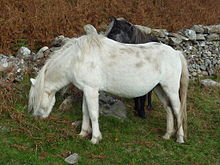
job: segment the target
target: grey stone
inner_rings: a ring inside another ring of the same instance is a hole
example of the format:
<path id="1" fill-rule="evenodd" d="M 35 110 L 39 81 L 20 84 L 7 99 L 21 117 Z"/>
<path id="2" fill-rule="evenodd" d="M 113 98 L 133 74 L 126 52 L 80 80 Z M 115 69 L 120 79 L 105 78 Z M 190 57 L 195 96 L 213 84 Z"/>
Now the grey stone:
<path id="1" fill-rule="evenodd" d="M 205 34 L 196 34 L 196 40 L 199 41 L 204 41 L 206 39 L 204 35 Z"/>
<path id="2" fill-rule="evenodd" d="M 70 96 L 66 98 L 61 104 L 58 109 L 64 111 L 65 111 L 69 110 L 73 108 L 73 103 L 74 99 Z"/>
<path id="3" fill-rule="evenodd" d="M 169 41 L 170 45 L 179 45 L 182 41 L 182 39 L 173 37 L 168 38 L 170 39 L 170 43 Z"/>
<path id="4" fill-rule="evenodd" d="M 207 38 L 208 41 L 219 41 L 220 39 L 220 35 L 215 33 L 208 35 Z"/>
<path id="5" fill-rule="evenodd" d="M 20 48 L 17 52 L 16 57 L 22 58 L 26 58 L 30 56 L 31 52 L 27 47 L 20 47 Z"/>
<path id="6" fill-rule="evenodd" d="M 80 157 L 77 153 L 73 153 L 75 154 L 72 154 L 66 158 L 65 157 L 65 162 L 69 164 L 73 164 L 77 163 Z"/>
<path id="7" fill-rule="evenodd" d="M 10 65 L 8 61 L 8 57 L 2 54 L 0 54 L 0 72 L 5 71 Z"/>
<path id="8" fill-rule="evenodd" d="M 211 26 L 208 27 L 210 33 L 216 33 L 220 34 L 220 23 L 219 25 L 215 25 Z"/>
<path id="9" fill-rule="evenodd" d="M 187 37 L 188 38 L 190 39 L 188 40 L 196 40 L 196 32 L 193 30 L 189 29 L 185 29 L 183 30 L 182 31 L 183 35 Z"/>
<path id="10" fill-rule="evenodd" d="M 183 36 L 183 35 L 176 33 L 169 33 L 168 36 L 170 37 L 174 37 L 178 39 L 185 40 L 183 41 L 188 41 L 189 39 L 188 38 Z"/>
<path id="11" fill-rule="evenodd" d="M 201 42 L 199 46 L 204 47 L 206 46 L 206 43 L 205 42 Z"/>
<path id="12" fill-rule="evenodd" d="M 7 131 L 9 129 L 5 126 L 0 126 L 0 131 Z"/>
<path id="13" fill-rule="evenodd" d="M 201 84 L 206 87 L 211 87 L 209 86 L 214 87 L 220 87 L 220 83 L 210 79 L 204 79 L 206 80 L 201 80 Z"/>
<path id="14" fill-rule="evenodd" d="M 197 76 L 197 72 L 192 72 L 192 74 L 190 74 L 194 77 Z"/>
<path id="15" fill-rule="evenodd" d="M 202 74 L 204 76 L 208 76 L 208 72 L 206 71 L 202 71 L 201 75 Z"/>
<path id="16" fill-rule="evenodd" d="M 100 110 L 100 114 L 106 115 L 107 116 L 111 116 L 115 117 L 119 119 L 123 119 L 127 118 L 127 111 L 125 106 L 122 101 L 119 100 L 103 92 L 100 92 L 99 101 Z"/>
<path id="17" fill-rule="evenodd" d="M 201 70 L 205 71 L 206 70 L 206 66 L 202 65 L 200 67 Z"/>
<path id="18" fill-rule="evenodd" d="M 207 67 L 211 65 L 211 60 L 209 59 L 205 59 L 205 63 L 204 61 L 206 67 Z"/>
<path id="19" fill-rule="evenodd" d="M 6 72 L 4 77 L 5 78 L 0 81 L 7 81 L 11 82 L 16 81 L 21 81 L 23 79 L 24 71 L 27 67 L 23 59 L 21 58 L 17 58 L 13 56 L 8 56 L 0 55 L 0 71 L 4 71 Z"/>
<path id="20" fill-rule="evenodd" d="M 82 121 L 80 120 L 76 121 L 75 120 L 72 124 L 72 126 L 77 127 L 79 127 L 82 123 Z"/>
<path id="21" fill-rule="evenodd" d="M 205 31 L 205 27 L 202 25 L 194 25 L 191 29 L 195 31 L 197 33 L 204 33 Z"/>
<path id="22" fill-rule="evenodd" d="M 151 34 L 153 34 L 155 36 L 162 38 L 164 38 L 169 34 L 167 30 L 165 29 L 152 29 Z"/>

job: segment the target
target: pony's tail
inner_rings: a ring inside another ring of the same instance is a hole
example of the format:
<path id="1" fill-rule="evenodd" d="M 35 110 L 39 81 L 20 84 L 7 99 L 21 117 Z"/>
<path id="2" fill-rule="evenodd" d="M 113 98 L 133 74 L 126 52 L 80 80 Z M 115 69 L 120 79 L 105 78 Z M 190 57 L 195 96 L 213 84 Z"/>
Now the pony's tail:
<path id="1" fill-rule="evenodd" d="M 187 135 L 187 119 L 186 104 L 188 87 L 189 79 L 189 74 L 187 66 L 187 62 L 185 58 L 182 53 L 181 51 L 180 53 L 180 57 L 182 65 L 182 69 L 180 83 L 179 95 L 180 95 L 181 108 L 180 108 L 182 124 L 185 137 L 186 139 Z"/>

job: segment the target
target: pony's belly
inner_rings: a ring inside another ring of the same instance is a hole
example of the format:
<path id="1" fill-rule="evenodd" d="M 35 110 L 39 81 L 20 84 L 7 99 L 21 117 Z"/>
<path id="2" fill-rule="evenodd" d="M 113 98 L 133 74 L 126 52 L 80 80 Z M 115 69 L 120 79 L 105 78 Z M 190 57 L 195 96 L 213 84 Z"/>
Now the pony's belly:
<path id="1" fill-rule="evenodd" d="M 103 90 L 105 91 L 118 96 L 128 98 L 132 98 L 142 96 L 146 94 L 154 88 L 158 83 L 158 81 L 153 81 L 149 83 L 135 83 L 135 81 L 131 81 L 133 82 L 116 83 L 112 83 Z"/>

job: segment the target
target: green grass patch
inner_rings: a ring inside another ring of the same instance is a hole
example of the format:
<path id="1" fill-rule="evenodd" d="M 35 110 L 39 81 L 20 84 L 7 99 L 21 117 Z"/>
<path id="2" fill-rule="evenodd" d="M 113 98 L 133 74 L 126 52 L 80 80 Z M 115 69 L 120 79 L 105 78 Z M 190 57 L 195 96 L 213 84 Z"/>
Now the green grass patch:
<path id="1" fill-rule="evenodd" d="M 81 138 L 77 136 L 80 131 L 80 127 L 73 127 L 71 123 L 82 118 L 81 109 L 81 101 L 75 102 L 73 110 L 63 112 L 57 108 L 63 99 L 58 96 L 58 100 L 49 118 L 43 120 L 39 120 L 31 116 L 27 111 L 28 92 L 30 87 L 29 79 L 27 77 L 21 84 L 16 87 L 13 96 L 4 99 L 4 104 L 8 102 L 5 108 L 0 109 L 0 152 L 0 164 L 9 165 L 31 164 L 35 165 L 46 164 L 66 164 L 63 159 L 72 153 L 76 153 L 81 156 L 77 164 L 88 165 L 98 165 L 127 164 L 132 165 L 141 164 L 153 164 L 157 165 L 164 164 L 194 164 L 198 165 L 213 164 L 220 164 L 220 88 L 202 88 L 197 81 L 190 83 L 188 98 L 188 141 L 184 144 L 179 144 L 175 142 L 175 137 L 169 140 L 164 140 L 160 137 L 165 133 L 166 126 L 165 111 L 154 95 L 153 102 L 154 109 L 148 116 L 147 121 L 136 117 L 132 113 L 133 100 L 123 99 L 128 108 L 128 118 L 123 121 L 110 117 L 100 116 L 100 127 L 103 137 L 101 143 L 97 145 L 93 145 L 88 138 Z"/>

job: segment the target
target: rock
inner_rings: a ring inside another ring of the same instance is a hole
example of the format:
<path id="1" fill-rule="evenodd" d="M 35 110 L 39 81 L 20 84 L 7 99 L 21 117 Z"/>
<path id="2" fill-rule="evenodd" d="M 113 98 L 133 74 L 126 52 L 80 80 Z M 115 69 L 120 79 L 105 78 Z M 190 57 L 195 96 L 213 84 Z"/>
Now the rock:
<path id="1" fill-rule="evenodd" d="M 202 65 L 200 67 L 201 70 L 205 71 L 206 70 L 206 66 Z"/>
<path id="2" fill-rule="evenodd" d="M 135 25 L 135 27 L 136 27 L 142 31 L 147 34 L 150 34 L 152 31 L 152 29 L 148 27 L 139 25 Z"/>
<path id="3" fill-rule="evenodd" d="M 70 96 L 68 96 L 62 103 L 59 107 L 58 109 L 64 111 L 65 111 L 69 110 L 73 108 L 73 103 L 74 99 Z"/>
<path id="4" fill-rule="evenodd" d="M 7 131 L 9 129 L 5 126 L 0 126 L 0 131 Z"/>
<path id="5" fill-rule="evenodd" d="M 78 121 L 74 121 L 72 124 L 72 126 L 77 127 L 81 125 L 82 123 L 82 121 L 80 120 Z"/>
<path id="6" fill-rule="evenodd" d="M 185 36 L 190 40 L 196 40 L 196 32 L 193 30 L 189 29 L 185 29 L 181 31 L 184 36 Z"/>
<path id="7" fill-rule="evenodd" d="M 210 59 L 205 59 L 204 63 L 206 67 L 210 66 L 212 62 L 211 61 Z"/>
<path id="8" fill-rule="evenodd" d="M 194 72 L 191 74 L 193 77 L 197 76 L 197 72 Z"/>
<path id="9" fill-rule="evenodd" d="M 183 41 L 188 41 L 189 39 L 180 34 L 176 33 L 169 33 L 168 36 L 170 37 L 174 37 L 178 39 L 185 40 Z"/>
<path id="10" fill-rule="evenodd" d="M 46 46 L 45 46 L 41 48 L 37 53 L 35 57 L 35 59 L 43 58 L 47 56 L 48 56 L 49 52 L 50 52 L 48 47 Z"/>
<path id="11" fill-rule="evenodd" d="M 201 75 L 202 74 L 204 76 L 208 76 L 208 72 L 206 71 L 202 71 Z"/>
<path id="12" fill-rule="evenodd" d="M 88 24 L 83 27 L 87 35 L 88 34 L 98 34 L 98 33 L 94 26 L 90 24 Z"/>
<path id="13" fill-rule="evenodd" d="M 168 38 L 170 39 L 170 40 L 169 44 L 172 45 L 179 45 L 182 41 L 182 39 L 173 37 Z"/>
<path id="14" fill-rule="evenodd" d="M 100 92 L 99 99 L 99 106 L 100 114 L 103 115 L 107 116 L 111 116 L 115 117 L 119 119 L 123 119 L 127 118 L 127 113 L 126 108 L 122 101 L 119 100 L 103 92 Z M 69 86 L 69 88 L 65 88 L 63 92 L 61 92 L 63 96 L 69 95 L 62 103 L 59 107 L 59 110 L 66 111 L 70 110 L 73 108 L 74 102 L 77 98 L 70 96 L 71 95 L 70 88 Z M 81 96 L 80 101 L 82 98 Z"/>
<path id="15" fill-rule="evenodd" d="M 204 35 L 205 34 L 196 34 L 196 40 L 199 41 L 204 41 L 206 39 Z"/>
<path id="16" fill-rule="evenodd" d="M 210 33 L 216 33 L 220 34 L 220 24 L 218 25 L 209 26 L 208 29 Z"/>
<path id="17" fill-rule="evenodd" d="M 106 115 L 107 116 L 111 116 L 115 117 L 119 119 L 123 119 L 127 118 L 127 113 L 126 108 L 122 101 L 119 100 L 103 92 L 100 92 L 99 101 L 100 110 L 100 114 Z"/>
<path id="18" fill-rule="evenodd" d="M 214 87 L 220 87 L 220 83 L 210 79 L 204 79 L 206 80 L 201 80 L 201 84 L 206 87 L 211 87 L 209 86 Z"/>
<path id="19" fill-rule="evenodd" d="M 208 41 L 219 41 L 220 39 L 220 35 L 215 33 L 208 35 L 207 38 Z"/>
<path id="20" fill-rule="evenodd" d="M 21 47 L 17 52 L 16 57 L 23 58 L 25 58 L 30 57 L 31 51 L 26 47 Z"/>
<path id="21" fill-rule="evenodd" d="M 4 80 L 0 80 L 3 81 L 13 82 L 16 81 L 21 81 L 23 78 L 24 72 L 27 68 L 27 66 L 22 58 L 17 58 L 13 56 L 8 56 L 0 55 L 0 71 L 3 72 L 4 70 Z"/>
<path id="22" fill-rule="evenodd" d="M 157 37 L 164 38 L 169 34 L 167 30 L 165 29 L 152 29 L 151 35 L 152 34 Z"/>
<path id="23" fill-rule="evenodd" d="M 191 29 L 195 31 L 197 33 L 202 33 L 202 35 L 205 31 L 205 27 L 202 25 L 194 25 Z"/>
<path id="24" fill-rule="evenodd" d="M 74 164 L 78 162 L 78 160 L 80 157 L 77 153 L 73 153 L 75 154 L 72 154 L 66 158 L 65 157 L 65 162 L 69 164 Z"/>
<path id="25" fill-rule="evenodd" d="M 10 65 L 8 61 L 8 57 L 2 54 L 0 54 L 0 72 L 2 72 L 6 70 L 7 70 L 7 69 Z"/>
<path id="26" fill-rule="evenodd" d="M 206 43 L 205 42 L 201 42 L 199 46 L 204 47 L 206 46 Z"/>

